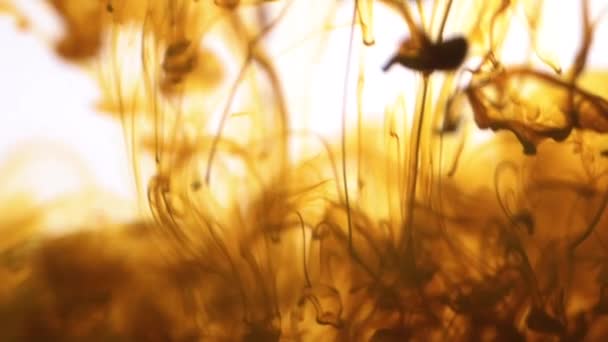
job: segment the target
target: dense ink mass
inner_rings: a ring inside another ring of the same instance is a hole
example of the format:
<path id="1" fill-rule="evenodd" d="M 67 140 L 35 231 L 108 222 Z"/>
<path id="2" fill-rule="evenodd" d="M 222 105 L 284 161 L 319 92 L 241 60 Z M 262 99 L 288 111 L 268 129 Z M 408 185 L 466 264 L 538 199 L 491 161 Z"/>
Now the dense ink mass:
<path id="1" fill-rule="evenodd" d="M 453 71 L 461 66 L 467 54 L 468 46 L 467 40 L 463 37 L 458 37 L 437 43 L 430 42 L 425 38 L 420 46 L 413 46 L 411 41 L 404 42 L 399 52 L 389 60 L 389 61 L 383 68 L 384 71 L 388 71 L 392 65 L 396 63 L 408 68 L 426 73 L 436 71 Z"/>

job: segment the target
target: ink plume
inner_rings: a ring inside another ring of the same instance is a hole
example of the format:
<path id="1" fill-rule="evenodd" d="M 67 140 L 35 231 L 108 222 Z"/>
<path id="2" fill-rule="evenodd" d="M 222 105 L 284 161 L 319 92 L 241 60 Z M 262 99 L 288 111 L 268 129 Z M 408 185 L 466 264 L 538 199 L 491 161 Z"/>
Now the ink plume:
<path id="1" fill-rule="evenodd" d="M 608 0 L 89 0 L 0 0 L 1 72 L 6 75 L 0 83 L 0 181 L 0 341 L 295 341 L 608 341 L 608 195 Z"/>

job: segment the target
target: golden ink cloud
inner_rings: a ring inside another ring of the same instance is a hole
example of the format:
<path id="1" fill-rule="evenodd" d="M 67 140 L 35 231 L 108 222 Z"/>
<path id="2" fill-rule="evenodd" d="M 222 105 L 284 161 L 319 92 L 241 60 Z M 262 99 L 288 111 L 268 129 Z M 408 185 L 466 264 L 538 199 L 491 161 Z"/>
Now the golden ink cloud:
<path id="1" fill-rule="evenodd" d="M 606 298 L 607 184 L 608 74 L 590 60 L 603 40 L 603 3 L 584 0 L 569 2 L 578 12 L 565 12 L 556 20 L 579 34 L 570 60 L 557 52 L 564 44 L 547 32 L 557 2 L 529 0 L 306 1 L 116 0 L 112 1 L 48 0 L 50 7 L 64 24 L 63 36 L 50 47 L 62 58 L 96 79 L 100 92 L 95 108 L 120 123 L 137 193 L 128 220 L 86 215 L 99 199 L 111 212 L 124 205 L 83 180 L 80 190 L 40 204 L 31 188 L 2 198 L 0 220 L 0 275 L 0 336 L 7 341 L 493 341 L 605 340 Z M 9 160 L 1 180 L 25 173 L 28 165 Z M 20 7 L 0 2 L 0 9 L 15 16 Z M 75 226 L 75 231 L 49 233 L 56 225 Z M 334 121 L 339 129 L 321 132 Z M 484 128 L 495 132 L 482 138 Z"/>

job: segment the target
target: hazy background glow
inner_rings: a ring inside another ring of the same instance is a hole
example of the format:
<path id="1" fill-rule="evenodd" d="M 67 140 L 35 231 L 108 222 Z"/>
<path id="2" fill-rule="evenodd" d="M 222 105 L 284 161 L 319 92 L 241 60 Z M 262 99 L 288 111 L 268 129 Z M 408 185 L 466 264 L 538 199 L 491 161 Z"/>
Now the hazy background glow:
<path id="1" fill-rule="evenodd" d="M 111 193 L 126 198 L 133 198 L 132 183 L 120 123 L 110 117 L 96 112 L 95 105 L 99 98 L 98 83 L 76 66 L 69 64 L 56 56 L 50 44 L 60 36 L 63 28 L 46 3 L 40 0 L 20 0 L 17 5 L 31 20 L 31 31 L 21 31 L 10 18 L 0 16 L 0 41 L 4 47 L 0 59 L 0 91 L 2 102 L 0 110 L 0 161 L 6 161 L 14 151 L 36 150 L 51 160 L 63 149 L 70 151 L 73 155 L 92 176 L 91 182 Z M 351 5 L 341 5 L 334 20 L 336 26 L 343 25 L 327 36 L 326 49 L 318 59 L 312 59 L 312 49 L 318 47 L 318 38 L 298 43 L 294 37 L 303 37 L 315 28 L 309 26 L 315 8 L 299 1 L 285 19 L 288 28 L 300 27 L 300 35 L 274 35 L 266 45 L 277 57 L 277 67 L 286 86 L 307 80 L 316 86 L 305 96 L 287 91 L 288 103 L 294 108 L 292 124 L 297 127 L 307 127 L 326 136 L 335 135 L 339 130 L 347 40 L 349 29 L 345 24 L 349 22 L 352 11 Z M 349 123 L 354 125 L 356 117 L 356 88 L 360 57 L 365 59 L 365 94 L 362 102 L 366 120 L 380 118 L 385 108 L 393 103 L 400 94 L 415 93 L 414 82 L 407 82 L 404 69 L 394 68 L 388 73 L 383 73 L 380 68 L 405 34 L 405 26 L 398 16 L 382 6 L 378 6 L 375 12 L 376 45 L 372 47 L 364 47 L 357 43 L 354 51 L 349 92 Z M 566 67 L 573 58 L 580 35 L 580 11 L 578 2 L 567 0 L 548 0 L 544 17 L 546 22 L 541 34 L 542 47 Z M 71 173 L 62 171 L 52 172 L 52 164 L 40 163 L 29 181 L 47 198 L 66 190 L 73 181 Z M 529 42 L 523 19 L 515 22 L 506 45 L 507 56 L 503 59 L 512 62 L 523 60 L 526 55 L 522 47 Z M 608 66 L 608 48 L 597 39 L 591 52 L 590 65 Z M 303 63 L 318 63 L 317 72 L 312 75 L 306 73 L 307 68 L 296 68 Z M 604 1 L 591 1 L 592 17 L 598 14 Z M 608 31 L 608 25 L 603 23 L 598 27 L 596 37 L 604 37 Z M 486 140 L 492 134 L 485 132 L 476 136 Z M 576 18 L 566 24 L 559 20 L 565 17 Z M 355 39 L 361 39 L 357 31 Z"/>

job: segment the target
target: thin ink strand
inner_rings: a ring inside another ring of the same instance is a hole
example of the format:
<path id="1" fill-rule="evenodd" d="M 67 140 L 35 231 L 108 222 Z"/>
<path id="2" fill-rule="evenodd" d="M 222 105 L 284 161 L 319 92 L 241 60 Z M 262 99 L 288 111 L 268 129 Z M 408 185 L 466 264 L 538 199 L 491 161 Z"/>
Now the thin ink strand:
<path id="1" fill-rule="evenodd" d="M 351 58 L 353 46 L 355 24 L 356 20 L 358 0 L 356 0 L 354 6 L 352 17 L 352 23 L 349 34 L 349 42 L 347 51 L 346 70 L 343 87 L 342 115 L 341 132 L 341 142 L 342 164 L 342 172 L 344 188 L 345 202 L 347 214 L 348 236 L 348 242 L 350 254 L 353 255 L 352 228 L 352 222 L 350 205 L 348 187 L 346 167 L 346 113 L 348 88 L 351 62 Z"/>

